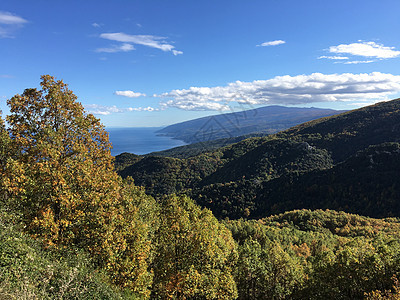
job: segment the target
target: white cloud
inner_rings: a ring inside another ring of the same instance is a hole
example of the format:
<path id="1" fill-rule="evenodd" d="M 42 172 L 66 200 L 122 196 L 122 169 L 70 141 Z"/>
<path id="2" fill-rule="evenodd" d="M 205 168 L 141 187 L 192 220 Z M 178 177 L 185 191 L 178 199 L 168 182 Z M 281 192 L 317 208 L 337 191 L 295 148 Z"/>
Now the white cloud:
<path id="1" fill-rule="evenodd" d="M 11 13 L 10 12 L 0 11 L 0 38 L 9 38 L 13 37 L 13 32 L 17 29 L 21 27 L 28 22 L 28 21 L 21 17 Z"/>
<path id="2" fill-rule="evenodd" d="M 147 46 L 153 48 L 159 49 L 163 51 L 174 51 L 175 47 L 167 42 L 167 38 L 163 37 L 156 36 L 150 35 L 130 35 L 123 33 L 102 33 L 99 37 L 106 39 L 119 42 L 135 44 Z M 183 52 L 175 50 L 175 53 L 173 52 L 174 55 L 181 54 Z"/>
<path id="3" fill-rule="evenodd" d="M 98 28 L 102 26 L 101 24 L 95 22 L 91 24 L 93 27 Z"/>
<path id="4" fill-rule="evenodd" d="M 95 104 L 89 104 L 85 105 L 86 112 L 96 115 L 109 115 L 115 113 L 121 113 L 135 111 L 158 111 L 159 109 L 151 107 L 142 107 L 134 108 L 130 107 L 126 108 L 119 108 L 116 106 L 106 106 Z"/>
<path id="5" fill-rule="evenodd" d="M 145 107 L 131 108 L 131 107 L 126 110 L 130 111 L 151 111 L 149 112 L 154 111 L 158 111 L 159 109 L 148 106 L 149 107 Z"/>
<path id="6" fill-rule="evenodd" d="M 169 108 L 174 107 L 172 108 L 177 108 L 188 111 L 227 111 L 230 109 L 228 105 L 216 102 L 198 101 L 200 102 L 192 101 L 187 101 L 185 98 L 184 100 L 178 99 L 175 99 L 160 103 L 160 105 L 163 110 Z"/>
<path id="7" fill-rule="evenodd" d="M 348 57 L 340 56 L 321 56 L 317 58 L 319 59 L 323 59 L 338 60 L 346 60 L 350 59 Z"/>
<path id="8" fill-rule="evenodd" d="M 135 50 L 134 46 L 130 45 L 132 44 L 125 43 L 124 44 L 118 45 L 114 45 L 110 47 L 106 48 L 99 48 L 94 51 L 98 52 L 112 53 L 121 52 L 127 52 Z"/>
<path id="9" fill-rule="evenodd" d="M 146 96 L 145 94 L 137 92 L 129 91 L 131 90 L 127 90 L 125 91 L 116 91 L 115 94 L 119 96 L 122 96 L 132 98 L 136 98 L 142 96 Z"/>
<path id="10" fill-rule="evenodd" d="M 350 73 L 340 74 L 327 74 L 315 73 L 308 75 L 288 76 L 279 76 L 266 80 L 259 80 L 248 82 L 236 81 L 225 86 L 209 87 L 191 87 L 187 89 L 175 90 L 154 96 L 166 99 L 160 104 L 163 109 L 173 107 L 188 110 L 224 110 L 228 109 L 228 105 L 233 102 L 249 104 L 250 105 L 265 105 L 276 104 L 289 105 L 304 104 L 318 102 L 325 102 L 346 101 L 350 102 L 377 101 L 387 100 L 388 96 L 395 93 L 400 92 L 400 76 L 396 75 L 375 72 L 368 74 L 354 74 Z"/>
<path id="11" fill-rule="evenodd" d="M 86 112 L 96 115 L 108 115 L 112 113 L 119 113 L 124 112 L 124 110 L 116 107 L 115 105 L 113 106 L 105 106 L 94 104 L 89 104 L 85 105 Z"/>
<path id="12" fill-rule="evenodd" d="M 172 50 L 173 55 L 175 55 L 175 56 L 183 54 L 183 52 L 181 51 L 176 50 Z"/>
<path id="13" fill-rule="evenodd" d="M 5 11 L 0 11 L 0 24 L 15 25 L 22 25 L 28 22 L 27 20 L 23 19 L 23 18 Z"/>
<path id="14" fill-rule="evenodd" d="M 329 47 L 329 52 L 333 53 L 348 54 L 357 56 L 368 57 L 373 57 L 378 59 L 382 59 L 393 58 L 400 56 L 400 51 L 396 51 L 394 47 L 387 47 L 377 43 L 373 42 L 357 42 L 359 43 L 343 44 Z"/>
<path id="15" fill-rule="evenodd" d="M 262 43 L 262 44 L 256 46 L 274 46 L 279 45 L 287 43 L 286 42 L 282 40 L 273 40 L 275 41 L 270 41 Z"/>
<path id="16" fill-rule="evenodd" d="M 362 61 L 349 61 L 343 63 L 345 64 L 358 64 L 371 63 L 376 61 L 374 60 L 366 60 Z"/>

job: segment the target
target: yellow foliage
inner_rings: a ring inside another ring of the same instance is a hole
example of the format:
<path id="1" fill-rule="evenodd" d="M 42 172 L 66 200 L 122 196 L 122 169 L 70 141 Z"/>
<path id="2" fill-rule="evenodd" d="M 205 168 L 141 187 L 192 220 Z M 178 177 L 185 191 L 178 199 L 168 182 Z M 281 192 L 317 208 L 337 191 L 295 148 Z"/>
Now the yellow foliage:
<path id="1" fill-rule="evenodd" d="M 144 297 L 149 297 L 149 289 L 152 279 L 152 273 L 148 271 L 150 247 L 148 228 L 139 213 L 138 203 L 152 200 L 131 183 L 124 184 L 119 176 L 115 173 L 108 135 L 100 121 L 90 114 L 86 114 L 76 97 L 62 81 L 57 81 L 49 75 L 44 75 L 41 84 L 42 90 L 26 89 L 22 95 L 16 95 L 7 101 L 11 112 L 7 119 L 10 139 L 8 149 L 11 154 L 1 171 L 3 176 L 2 183 L 12 204 L 23 214 L 27 229 L 32 235 L 41 239 L 47 246 L 60 247 L 75 245 L 89 252 L 97 266 L 105 269 L 116 284 L 129 288 Z"/>
<path id="2" fill-rule="evenodd" d="M 157 255 L 154 261 L 155 270 L 153 289 L 154 295 L 163 299 L 191 299 L 195 298 L 210 299 L 233 299 L 237 297 L 236 285 L 232 275 L 232 269 L 237 259 L 237 252 L 236 245 L 229 230 L 223 225 L 219 223 L 209 210 L 200 208 L 190 199 L 184 196 L 172 196 L 165 199 L 162 205 L 160 216 L 161 221 L 157 236 Z"/>
<path id="3" fill-rule="evenodd" d="M 389 290 L 382 292 L 378 290 L 370 292 L 371 293 L 366 293 L 366 299 L 371 300 L 399 300 L 400 298 L 400 284 L 396 276 L 392 276 L 393 284 L 393 291 Z"/>

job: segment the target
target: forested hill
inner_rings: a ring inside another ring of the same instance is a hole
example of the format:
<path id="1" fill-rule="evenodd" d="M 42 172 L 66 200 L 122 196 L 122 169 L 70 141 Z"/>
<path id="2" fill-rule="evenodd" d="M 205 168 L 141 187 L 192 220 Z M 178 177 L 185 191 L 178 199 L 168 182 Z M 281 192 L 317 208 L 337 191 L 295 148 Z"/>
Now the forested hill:
<path id="1" fill-rule="evenodd" d="M 269 180 L 245 179 L 221 183 L 216 183 L 194 189 L 192 197 L 200 204 L 213 210 L 214 214 L 224 217 L 238 218 L 250 213 L 252 218 L 256 218 L 277 213 L 282 213 L 288 210 L 305 208 L 310 209 L 331 209 L 375 217 L 396 217 L 400 216 L 400 166 L 400 143 L 386 143 L 372 146 L 351 157 L 344 162 L 324 170 L 317 168 L 310 172 L 298 173 L 289 173 Z"/>
<path id="2" fill-rule="evenodd" d="M 192 143 L 201 142 L 224 138 L 230 138 L 255 133 L 271 134 L 314 119 L 333 115 L 344 112 L 330 109 L 309 108 L 285 107 L 281 106 L 268 106 L 260 108 L 238 112 L 223 114 L 201 118 L 171 125 L 162 129 L 157 133 Z"/>
<path id="3" fill-rule="evenodd" d="M 303 140 L 311 143 L 318 148 L 328 149 L 332 154 L 333 161 L 342 161 L 359 151 L 369 146 L 386 142 L 396 142 L 400 141 L 400 99 L 396 99 L 389 101 L 380 103 L 326 118 L 315 120 L 299 125 L 277 134 L 279 138 L 291 138 Z"/>
<path id="4" fill-rule="evenodd" d="M 8 100 L 10 114 L 6 117 L 8 129 L 0 116 L 0 299 L 295 299 L 398 299 L 400 294 L 400 218 L 375 219 L 332 209 L 382 216 L 400 216 L 400 175 L 400 144 L 393 142 L 370 146 L 335 164 L 328 150 L 317 146 L 324 136 L 313 133 L 296 135 L 296 130 L 266 137 L 245 139 L 228 146 L 185 158 L 125 154 L 118 156 L 114 167 L 107 133 L 98 119 L 86 113 L 74 94 L 63 81 L 44 74 L 40 90 L 28 89 Z M 390 120 L 389 126 L 396 127 L 388 109 L 382 114 L 376 105 L 374 117 Z M 343 135 L 332 133 L 328 145 L 339 146 Z M 379 134 L 388 139 L 398 138 L 382 131 L 370 132 L 371 142 Z M 368 136 L 362 125 L 350 136 L 357 141 L 358 133 Z M 123 180 L 117 175 L 116 169 L 124 176 L 134 176 Z M 309 211 L 305 207 L 330 209 Z M 379 125 L 379 120 L 364 123 Z M 355 144 L 351 152 L 361 145 Z M 146 194 L 145 189 L 155 197 Z"/>
<path id="5" fill-rule="evenodd" d="M 397 144 L 386 144 L 367 149 L 373 145 L 400 141 L 400 100 L 396 99 L 333 116 L 311 121 L 273 135 L 249 138 L 237 143 L 187 158 L 177 158 L 154 156 L 134 156 L 132 163 L 126 163 L 118 157 L 120 173 L 123 177 L 132 176 L 136 184 L 144 186 L 149 193 L 155 196 L 167 193 L 187 193 L 203 206 L 210 207 L 216 216 L 235 218 L 245 217 L 258 218 L 269 214 L 297 208 L 323 208 L 336 209 L 373 216 L 400 216 L 400 210 L 397 204 L 400 187 L 396 168 L 398 157 Z M 367 165 L 370 159 L 385 162 L 378 165 Z M 391 155 L 385 156 L 388 151 Z"/>
<path id="6" fill-rule="evenodd" d="M 271 181 L 260 189 L 264 191 L 264 195 L 268 194 L 270 199 L 275 202 L 276 206 L 266 205 L 282 212 L 293 207 L 300 208 L 328 208 L 376 217 L 387 217 L 400 216 L 400 143 L 385 143 L 371 146 L 330 169 L 321 171 L 310 172 L 301 176 L 293 176 L 289 178 L 280 177 L 276 182 Z M 264 202 L 260 207 L 260 215 L 265 213 Z"/>

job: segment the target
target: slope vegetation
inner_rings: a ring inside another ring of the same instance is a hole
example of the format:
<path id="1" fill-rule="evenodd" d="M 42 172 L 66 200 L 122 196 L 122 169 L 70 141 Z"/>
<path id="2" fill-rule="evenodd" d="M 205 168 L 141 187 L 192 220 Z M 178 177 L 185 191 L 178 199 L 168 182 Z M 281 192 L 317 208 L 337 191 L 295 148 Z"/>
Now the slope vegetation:
<path id="1" fill-rule="evenodd" d="M 400 131 L 400 100 L 396 99 L 333 116 L 311 121 L 273 135 L 245 139 L 240 142 L 187 158 L 143 157 L 120 172 L 123 177 L 132 176 L 137 184 L 145 186 L 148 192 L 155 196 L 165 193 L 187 193 L 203 206 L 209 207 L 220 218 L 261 217 L 269 214 L 297 208 L 329 208 L 377 217 L 400 216 L 400 210 L 397 201 L 400 191 L 398 171 Z"/>

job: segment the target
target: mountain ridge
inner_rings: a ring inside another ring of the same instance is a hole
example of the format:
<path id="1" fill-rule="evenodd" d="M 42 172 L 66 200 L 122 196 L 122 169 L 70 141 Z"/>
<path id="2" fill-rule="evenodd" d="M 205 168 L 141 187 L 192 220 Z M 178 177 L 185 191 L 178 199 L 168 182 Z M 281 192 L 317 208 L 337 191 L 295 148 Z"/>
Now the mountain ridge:
<path id="1" fill-rule="evenodd" d="M 256 133 L 272 134 L 305 122 L 322 117 L 334 115 L 343 112 L 339 110 L 316 108 L 302 108 L 273 105 L 254 109 L 204 117 L 175 124 L 170 125 L 156 132 L 159 134 L 182 140 L 188 143 L 192 143 L 208 141 L 224 138 L 231 138 L 244 135 Z"/>
<path id="2" fill-rule="evenodd" d="M 400 109 L 400 98 L 336 115 L 314 120 L 268 136 L 247 138 L 239 142 L 186 158 L 173 159 L 155 155 L 153 158 L 139 157 L 139 161 L 120 171 L 121 177 L 132 176 L 137 184 L 144 186 L 149 193 L 156 197 L 162 193 L 184 193 L 189 195 L 202 206 L 210 208 L 218 218 L 258 218 L 292 209 L 306 208 L 315 209 L 319 208 L 340 210 L 377 217 L 400 216 L 400 205 L 397 205 L 396 195 L 400 195 L 400 182 L 396 181 L 400 174 L 395 170 L 387 172 L 382 169 L 362 167 L 363 163 L 369 159 L 358 160 L 353 157 L 362 157 L 371 151 L 378 151 L 377 159 L 382 158 L 382 153 L 394 151 L 385 163 L 387 168 L 393 168 L 398 165 L 395 160 L 400 158 L 395 150 L 400 139 Z M 339 189 L 336 195 L 319 177 Z M 354 161 L 358 161 L 360 165 L 356 172 L 349 172 Z M 373 180 L 374 176 L 379 176 L 380 185 L 375 186 Z M 358 177 L 368 183 L 357 183 Z M 373 192 L 369 190 L 373 185 L 378 192 Z M 313 182 L 318 182 L 318 188 L 313 187 Z M 391 186 L 384 185 L 385 181 L 391 183 Z M 363 195 L 369 195 L 367 201 Z M 383 205 L 374 205 L 380 201 Z M 156 165 L 152 160 L 158 161 Z M 381 194 L 388 198 L 382 198 Z"/>

